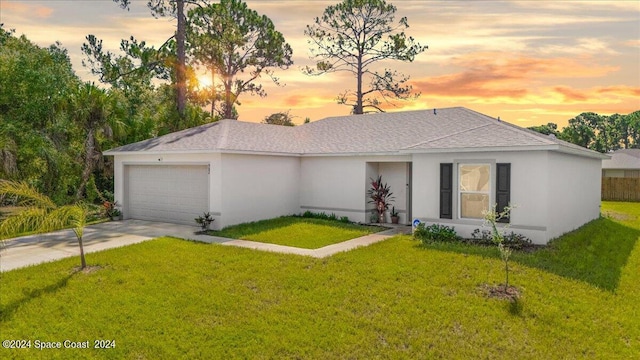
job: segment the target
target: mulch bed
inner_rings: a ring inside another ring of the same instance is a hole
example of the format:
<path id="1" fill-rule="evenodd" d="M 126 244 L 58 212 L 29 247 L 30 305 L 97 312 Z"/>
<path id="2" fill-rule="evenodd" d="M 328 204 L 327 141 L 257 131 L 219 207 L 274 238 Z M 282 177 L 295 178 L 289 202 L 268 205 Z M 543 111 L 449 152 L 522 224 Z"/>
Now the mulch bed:
<path id="1" fill-rule="evenodd" d="M 505 300 L 516 301 L 520 298 L 521 294 L 519 290 L 514 286 L 510 286 L 505 289 L 504 284 L 492 285 L 487 284 L 483 284 L 479 286 L 487 297 L 501 300 Z"/>

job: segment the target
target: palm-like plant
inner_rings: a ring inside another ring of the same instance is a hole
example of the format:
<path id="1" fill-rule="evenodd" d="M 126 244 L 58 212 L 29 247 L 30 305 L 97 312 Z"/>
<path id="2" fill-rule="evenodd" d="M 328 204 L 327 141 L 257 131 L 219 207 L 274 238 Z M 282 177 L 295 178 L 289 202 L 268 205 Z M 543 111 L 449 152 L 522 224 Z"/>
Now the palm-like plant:
<path id="1" fill-rule="evenodd" d="M 78 203 L 72 205 L 58 206 L 47 196 L 38 192 L 35 188 L 23 182 L 0 180 L 0 197 L 7 196 L 16 198 L 21 206 L 27 207 L 26 209 L 10 216 L 0 223 L 0 238 L 8 237 L 31 231 L 42 232 L 48 232 L 62 229 L 71 226 L 78 241 L 81 260 L 81 269 L 86 268 L 82 237 L 90 210 L 88 204 Z"/>
<path id="2" fill-rule="evenodd" d="M 378 216 L 378 222 L 383 224 L 384 220 L 384 215 L 390 204 L 394 199 L 393 195 L 388 184 L 382 182 L 382 177 L 380 174 L 375 180 L 371 177 L 371 188 L 366 192 L 369 198 L 369 202 L 375 205 Z"/>

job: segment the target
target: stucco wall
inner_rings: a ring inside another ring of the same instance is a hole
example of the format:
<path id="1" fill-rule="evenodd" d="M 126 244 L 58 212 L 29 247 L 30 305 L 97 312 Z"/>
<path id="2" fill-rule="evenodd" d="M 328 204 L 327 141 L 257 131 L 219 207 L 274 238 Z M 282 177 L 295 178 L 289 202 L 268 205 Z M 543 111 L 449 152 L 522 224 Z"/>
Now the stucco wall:
<path id="1" fill-rule="evenodd" d="M 221 189 L 222 209 L 222 217 L 216 228 L 252 221 L 299 213 L 299 190 L 300 164 L 299 158 L 295 157 L 255 155 L 222 154 Z"/>
<path id="2" fill-rule="evenodd" d="M 491 165 L 491 204 L 495 203 L 496 170 L 495 163 L 511 163 L 511 203 L 515 208 L 511 215 L 510 230 L 527 236 L 537 243 L 546 243 L 546 234 L 548 223 L 547 209 L 548 193 L 548 161 L 547 152 L 541 151 L 535 151 L 523 152 L 506 152 L 419 154 L 414 155 L 413 162 L 413 196 L 412 203 L 413 217 L 429 223 L 437 222 L 453 226 L 461 236 L 469 237 L 474 229 L 483 229 L 483 220 L 465 219 L 458 219 L 459 202 L 458 195 L 458 163 L 485 163 Z M 439 219 L 440 163 L 454 163 L 453 174 L 453 219 Z"/>
<path id="3" fill-rule="evenodd" d="M 407 169 L 408 163 L 404 162 L 380 162 L 378 165 L 378 174 L 382 175 L 383 181 L 388 184 L 393 194 L 394 200 L 389 208 L 390 211 L 393 205 L 399 213 L 399 222 L 405 224 L 409 223 L 407 219 Z M 389 214 L 387 214 L 387 221 L 390 221 Z"/>
<path id="4" fill-rule="evenodd" d="M 587 222 L 599 217 L 601 197 L 601 159 L 592 159 L 566 154 L 551 152 L 549 156 L 549 170 L 548 174 L 549 182 L 548 204 L 549 224 L 548 237 L 552 239 L 577 228 Z"/>
<path id="5" fill-rule="evenodd" d="M 335 213 L 337 217 L 346 216 L 352 221 L 361 222 L 369 222 L 373 205 L 367 203 L 366 193 L 370 183 L 370 178 L 376 178 L 381 168 L 387 174 L 382 176 L 386 182 L 392 180 L 395 184 L 394 165 L 389 164 L 397 162 L 404 164 L 410 160 L 410 156 L 339 156 L 331 157 L 301 157 L 300 196 L 301 213 L 307 210 L 315 212 Z M 390 184 L 394 192 L 401 182 L 404 187 L 404 180 L 395 185 Z"/>
<path id="6" fill-rule="evenodd" d="M 625 174 L 624 170 L 618 169 L 603 169 L 603 177 L 622 178 L 626 177 L 625 176 Z"/>

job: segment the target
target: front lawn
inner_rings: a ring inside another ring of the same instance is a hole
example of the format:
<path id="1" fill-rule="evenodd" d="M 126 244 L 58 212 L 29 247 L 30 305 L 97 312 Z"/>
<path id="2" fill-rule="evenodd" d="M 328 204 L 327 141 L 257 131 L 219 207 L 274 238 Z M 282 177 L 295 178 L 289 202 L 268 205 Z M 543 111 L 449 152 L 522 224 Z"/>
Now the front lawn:
<path id="1" fill-rule="evenodd" d="M 521 291 L 522 297 L 515 303 L 485 297 L 481 285 L 503 282 L 502 265 L 495 248 L 446 245 L 421 246 L 409 236 L 400 236 L 363 248 L 320 259 L 164 238 L 88 255 L 88 264 L 102 267 L 90 273 L 73 273 L 77 257 L 0 274 L 0 331 L 2 339 L 31 339 L 32 349 L 0 349 L 0 358 L 129 358 L 146 359 L 175 358 L 342 359 L 346 358 L 545 359 L 631 359 L 640 357 L 640 246 L 638 242 L 640 203 L 615 210 L 629 216 L 623 220 L 600 218 L 585 228 L 555 242 L 549 249 L 513 257 L 511 280 Z M 35 340 L 58 342 L 66 341 L 115 340 L 115 349 L 77 349 L 35 350 Z M 613 230 L 612 238 L 602 235 Z"/>
<path id="2" fill-rule="evenodd" d="M 210 235 L 261 242 L 311 249 L 315 249 L 384 230 L 384 228 L 373 226 L 366 226 L 330 220 L 307 218 L 289 216 L 231 226 L 219 231 L 209 231 Z"/>

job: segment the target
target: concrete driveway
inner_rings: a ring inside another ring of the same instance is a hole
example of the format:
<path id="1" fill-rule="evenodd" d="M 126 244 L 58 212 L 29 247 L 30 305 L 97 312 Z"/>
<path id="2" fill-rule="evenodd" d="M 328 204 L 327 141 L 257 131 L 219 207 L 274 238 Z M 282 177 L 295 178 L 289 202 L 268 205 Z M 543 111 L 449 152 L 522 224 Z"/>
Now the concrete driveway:
<path id="1" fill-rule="evenodd" d="M 220 243 L 231 240 L 211 236 L 195 235 L 196 231 L 200 230 L 199 226 L 194 226 L 135 220 L 124 220 L 87 226 L 84 232 L 83 241 L 85 253 L 89 253 L 111 248 L 129 245 L 163 236 L 171 236 L 179 238 L 201 241 L 209 243 Z M 71 229 L 51 233 L 34 235 L 5 240 L 5 248 L 0 254 L 0 271 L 7 271 L 22 267 L 79 255 L 79 249 L 75 235 Z"/>
<path id="2" fill-rule="evenodd" d="M 382 241 L 399 233 L 409 233 L 412 228 L 405 226 L 398 226 L 376 234 L 371 234 L 350 240 L 316 249 L 308 249 L 258 242 L 194 234 L 201 229 L 197 226 L 182 225 L 138 220 L 124 220 L 87 226 L 84 232 L 83 241 L 85 253 L 89 253 L 137 243 L 159 237 L 166 236 L 211 243 L 248 248 L 256 250 L 323 258 L 341 252 L 350 250 Z M 5 240 L 5 248 L 0 254 L 0 271 L 8 271 L 13 269 L 74 256 L 79 256 L 79 250 L 76 237 L 72 229 L 50 233 L 34 235 Z"/>

